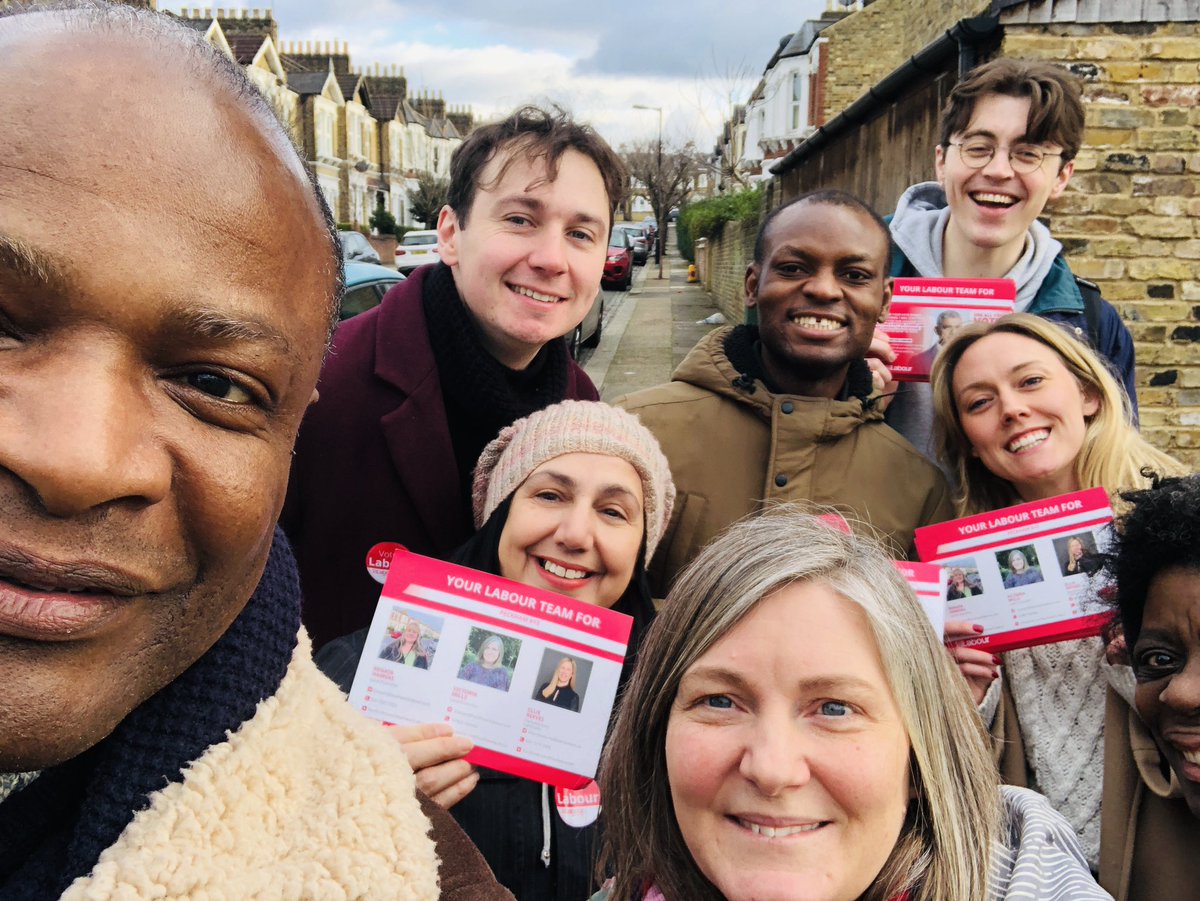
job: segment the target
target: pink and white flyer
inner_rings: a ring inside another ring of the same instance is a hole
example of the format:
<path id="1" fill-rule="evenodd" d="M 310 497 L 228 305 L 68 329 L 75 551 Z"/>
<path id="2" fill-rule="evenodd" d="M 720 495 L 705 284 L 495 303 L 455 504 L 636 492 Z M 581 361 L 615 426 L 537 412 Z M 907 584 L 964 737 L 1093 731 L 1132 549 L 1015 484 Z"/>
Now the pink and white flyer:
<path id="1" fill-rule="evenodd" d="M 893 295 L 887 319 L 881 326 L 897 356 L 889 368 L 897 381 L 928 381 L 933 362 L 943 345 L 959 328 L 972 322 L 991 322 L 1013 311 L 1016 297 L 1015 283 L 1008 279 L 895 278 L 893 282 Z"/>
<path id="2" fill-rule="evenodd" d="M 1097 635 L 1112 616 L 1100 597 L 1099 555 L 1107 550 L 1113 514 L 1106 491 L 1098 487 L 917 529 L 914 538 L 920 559 L 941 565 L 946 577 L 946 618 L 984 625 L 984 634 L 957 642 L 995 652 Z"/>
<path id="3" fill-rule="evenodd" d="M 633 621 L 619 613 L 488 574 L 397 549 L 392 552 L 382 595 L 374 615 L 348 700 L 364 714 L 390 724 L 445 722 L 477 745 L 467 758 L 472 763 L 568 789 L 582 789 L 595 777 Z"/>
<path id="4" fill-rule="evenodd" d="M 936 564 L 894 560 L 893 565 L 909 584 L 929 619 L 936 635 L 940 641 L 944 632 L 946 601 L 946 588 L 942 575 L 942 568 Z"/>

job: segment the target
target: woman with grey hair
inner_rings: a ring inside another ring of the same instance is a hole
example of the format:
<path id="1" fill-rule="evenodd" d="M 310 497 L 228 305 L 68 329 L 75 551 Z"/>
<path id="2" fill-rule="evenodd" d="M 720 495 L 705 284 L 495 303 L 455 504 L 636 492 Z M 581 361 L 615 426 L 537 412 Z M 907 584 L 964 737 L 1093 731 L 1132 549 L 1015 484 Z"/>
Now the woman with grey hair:
<path id="1" fill-rule="evenodd" d="M 615 901 L 682 899 L 981 901 L 985 899 L 1108 899 L 1094 882 L 1069 826 L 1037 793 L 999 786 L 970 694 L 911 591 L 876 542 L 832 529 L 813 516 L 784 506 L 735 525 L 706 548 L 679 577 L 642 649 L 602 765 L 604 847 L 599 871 L 612 879 L 597 897 Z"/>

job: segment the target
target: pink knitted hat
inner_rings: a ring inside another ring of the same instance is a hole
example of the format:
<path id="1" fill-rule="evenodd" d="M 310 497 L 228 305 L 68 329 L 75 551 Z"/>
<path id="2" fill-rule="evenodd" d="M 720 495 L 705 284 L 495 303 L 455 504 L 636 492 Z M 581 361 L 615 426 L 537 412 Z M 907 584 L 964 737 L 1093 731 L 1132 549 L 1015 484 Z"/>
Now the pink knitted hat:
<path id="1" fill-rule="evenodd" d="M 475 468 L 473 487 L 473 505 L 476 529 L 481 526 L 501 502 L 515 491 L 538 466 L 555 457 L 578 452 L 611 455 L 630 462 L 640 477 L 643 485 L 647 563 L 651 559 L 668 523 L 675 497 L 675 490 L 668 463 L 652 433 L 633 414 L 600 402 L 567 400 L 536 412 L 503 429 L 484 449 Z"/>

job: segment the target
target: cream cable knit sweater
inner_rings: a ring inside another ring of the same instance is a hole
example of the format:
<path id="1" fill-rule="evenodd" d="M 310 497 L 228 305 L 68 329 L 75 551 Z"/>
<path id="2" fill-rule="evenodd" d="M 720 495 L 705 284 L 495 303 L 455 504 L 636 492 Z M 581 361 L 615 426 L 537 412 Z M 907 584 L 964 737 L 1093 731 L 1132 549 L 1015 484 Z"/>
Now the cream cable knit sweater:
<path id="1" fill-rule="evenodd" d="M 1089 638 L 1006 652 L 1004 659 L 1008 681 L 1036 788 L 1071 823 L 1090 866 L 1097 869 L 1100 843 L 1100 811 L 1103 776 L 1105 696 L 1107 681 L 1103 673 L 1104 645 L 1100 638 Z"/>

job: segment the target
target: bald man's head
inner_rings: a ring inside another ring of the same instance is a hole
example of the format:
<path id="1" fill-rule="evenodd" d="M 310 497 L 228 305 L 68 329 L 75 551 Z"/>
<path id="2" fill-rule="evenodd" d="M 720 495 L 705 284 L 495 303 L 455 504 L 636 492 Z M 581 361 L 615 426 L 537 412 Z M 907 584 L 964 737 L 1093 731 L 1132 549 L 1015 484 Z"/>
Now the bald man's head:
<path id="1" fill-rule="evenodd" d="M 0 9 L 0 45 L 66 39 L 73 49 L 77 42 L 89 40 L 125 41 L 144 49 L 158 49 L 161 53 L 160 64 L 190 75 L 200 85 L 222 93 L 247 114 L 258 121 L 282 158 L 293 161 L 295 172 L 301 174 L 316 205 L 323 230 L 327 232 L 328 253 L 310 262 L 330 276 L 329 333 L 331 337 L 344 287 L 343 261 L 333 216 L 304 159 L 271 104 L 235 61 L 205 39 L 201 34 L 163 13 L 97 0 L 63 0 L 47 3 L 14 3 Z M 47 76 L 58 69 L 60 79 L 91 77 L 103 82 L 118 78 L 120 70 L 100 73 L 87 64 L 74 74 L 64 71 L 75 55 L 73 51 L 56 61 L 55 69 L 40 74 Z M 127 140 L 134 145 L 141 143 L 141 136 L 131 131 Z M 42 114 L 54 114 L 52 106 Z M 58 87 L 71 87 L 60 80 Z"/>
<path id="2" fill-rule="evenodd" d="M 212 646 L 241 611 L 261 577 L 284 495 L 296 432 L 315 391 L 339 284 L 340 263 L 323 204 L 285 132 L 237 70 L 194 34 L 152 13 L 92 6 L 0 17 L 0 325 L 0 772 L 35 770 L 71 759 L 108 735 L 131 710 L 170 683 Z"/>

